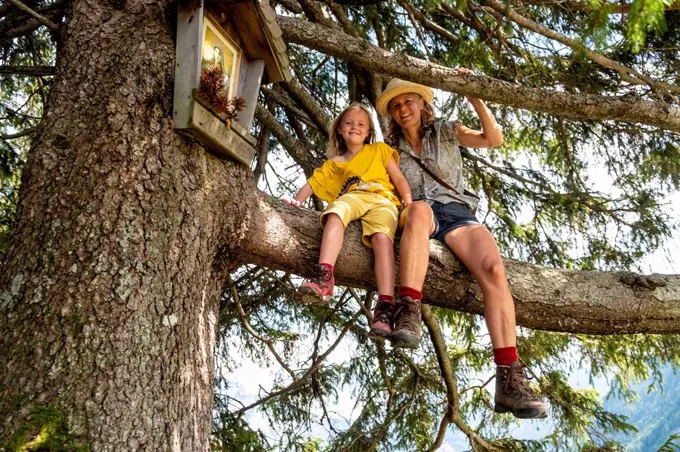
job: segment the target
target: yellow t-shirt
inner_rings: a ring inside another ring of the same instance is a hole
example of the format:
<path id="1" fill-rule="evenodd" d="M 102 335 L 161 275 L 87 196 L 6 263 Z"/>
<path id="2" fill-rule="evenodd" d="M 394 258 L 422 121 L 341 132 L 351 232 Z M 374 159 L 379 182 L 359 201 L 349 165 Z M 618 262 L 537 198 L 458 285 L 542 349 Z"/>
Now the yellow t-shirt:
<path id="1" fill-rule="evenodd" d="M 395 188 L 390 179 L 386 169 L 388 163 L 392 157 L 399 163 L 399 154 L 385 143 L 380 142 L 364 145 L 360 151 L 348 162 L 336 162 L 332 160 L 327 160 L 322 167 L 315 170 L 311 178 L 307 181 L 311 187 L 315 195 L 326 202 L 332 202 L 342 194 L 355 190 L 359 190 L 380 193 L 397 205 L 401 203 L 395 194 Z"/>

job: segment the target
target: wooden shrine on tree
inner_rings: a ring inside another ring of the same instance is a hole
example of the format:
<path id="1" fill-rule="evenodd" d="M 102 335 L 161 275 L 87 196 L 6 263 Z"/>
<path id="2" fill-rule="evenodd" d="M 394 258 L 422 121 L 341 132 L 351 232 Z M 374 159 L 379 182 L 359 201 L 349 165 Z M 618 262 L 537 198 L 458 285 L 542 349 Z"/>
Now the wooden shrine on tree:
<path id="1" fill-rule="evenodd" d="M 173 110 L 173 117 L 176 128 L 198 139 L 211 151 L 249 165 L 253 158 L 256 139 L 249 134 L 253 119 L 258 96 L 261 85 L 291 79 L 290 72 L 280 29 L 275 20 L 275 13 L 268 4 L 252 0 L 238 1 L 230 0 L 180 1 L 177 26 L 176 63 Z"/>

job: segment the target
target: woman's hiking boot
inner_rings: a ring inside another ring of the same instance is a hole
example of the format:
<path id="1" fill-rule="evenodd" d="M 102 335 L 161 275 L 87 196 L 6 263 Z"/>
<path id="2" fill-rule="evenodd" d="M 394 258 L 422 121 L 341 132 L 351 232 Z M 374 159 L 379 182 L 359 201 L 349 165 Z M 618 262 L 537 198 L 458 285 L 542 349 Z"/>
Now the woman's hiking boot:
<path id="1" fill-rule="evenodd" d="M 295 300 L 305 303 L 328 303 L 333 296 L 334 282 L 334 277 L 331 271 L 326 267 L 319 265 L 317 270 L 317 274 L 312 277 L 307 279 L 298 289 L 295 295 Z"/>
<path id="2" fill-rule="evenodd" d="M 373 318 L 370 330 L 368 335 L 378 339 L 381 338 L 390 338 L 392 333 L 392 328 L 394 307 L 395 303 L 393 302 L 379 301 L 373 311 Z"/>
<path id="3" fill-rule="evenodd" d="M 400 348 L 410 348 L 414 349 L 418 347 L 421 337 L 422 332 L 421 319 L 421 300 L 415 300 L 408 296 L 402 296 L 396 304 L 394 315 L 394 329 L 391 337 L 393 346 Z"/>
<path id="4" fill-rule="evenodd" d="M 494 411 L 498 413 L 512 412 L 515 417 L 524 419 L 541 418 L 547 417 L 546 405 L 541 402 L 527 383 L 528 378 L 524 372 L 524 366 L 517 361 L 508 366 L 498 365 L 496 371 L 495 406 Z"/>

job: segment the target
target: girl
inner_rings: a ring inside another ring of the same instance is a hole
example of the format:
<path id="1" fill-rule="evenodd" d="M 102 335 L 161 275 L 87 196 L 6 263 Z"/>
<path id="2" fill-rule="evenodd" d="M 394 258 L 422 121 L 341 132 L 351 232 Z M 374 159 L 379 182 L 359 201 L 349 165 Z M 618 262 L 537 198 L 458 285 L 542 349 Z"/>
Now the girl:
<path id="1" fill-rule="evenodd" d="M 333 121 L 327 152 L 328 160 L 313 175 L 289 203 L 301 207 L 304 201 L 313 194 L 329 204 L 321 216 L 321 223 L 324 230 L 321 246 L 317 276 L 306 280 L 297 291 L 296 298 L 304 302 L 328 302 L 332 296 L 334 284 L 333 269 L 343 243 L 345 229 L 350 221 L 361 219 L 363 232 L 363 243 L 372 248 L 375 256 L 375 268 L 378 298 L 370 333 L 382 337 L 390 337 L 392 330 L 390 320 L 393 300 L 395 277 L 395 263 L 393 241 L 398 222 L 398 207 L 401 203 L 395 194 L 395 186 L 405 205 L 411 204 L 411 193 L 408 183 L 399 168 L 399 155 L 385 143 L 375 143 L 375 129 L 369 110 L 361 104 L 353 103 Z"/>

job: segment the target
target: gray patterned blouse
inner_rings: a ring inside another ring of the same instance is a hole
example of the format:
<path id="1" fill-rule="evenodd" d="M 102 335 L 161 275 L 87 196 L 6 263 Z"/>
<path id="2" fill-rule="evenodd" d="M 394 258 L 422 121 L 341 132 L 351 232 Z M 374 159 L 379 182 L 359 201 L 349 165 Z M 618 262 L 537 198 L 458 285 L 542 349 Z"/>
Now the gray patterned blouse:
<path id="1" fill-rule="evenodd" d="M 422 139 L 422 146 L 420 158 L 413 150 L 410 145 L 404 138 L 400 139 L 397 149 L 400 155 L 400 167 L 410 186 L 413 200 L 423 200 L 431 205 L 435 202 L 446 204 L 453 202 L 470 206 L 471 212 L 475 210 L 479 199 L 469 192 L 465 193 L 465 182 L 463 176 L 463 166 L 456 129 L 456 121 L 434 123 L 432 128 L 426 131 Z M 428 169 L 438 176 L 461 194 L 454 193 L 444 187 L 426 173 L 422 169 L 413 159 L 420 159 Z"/>

